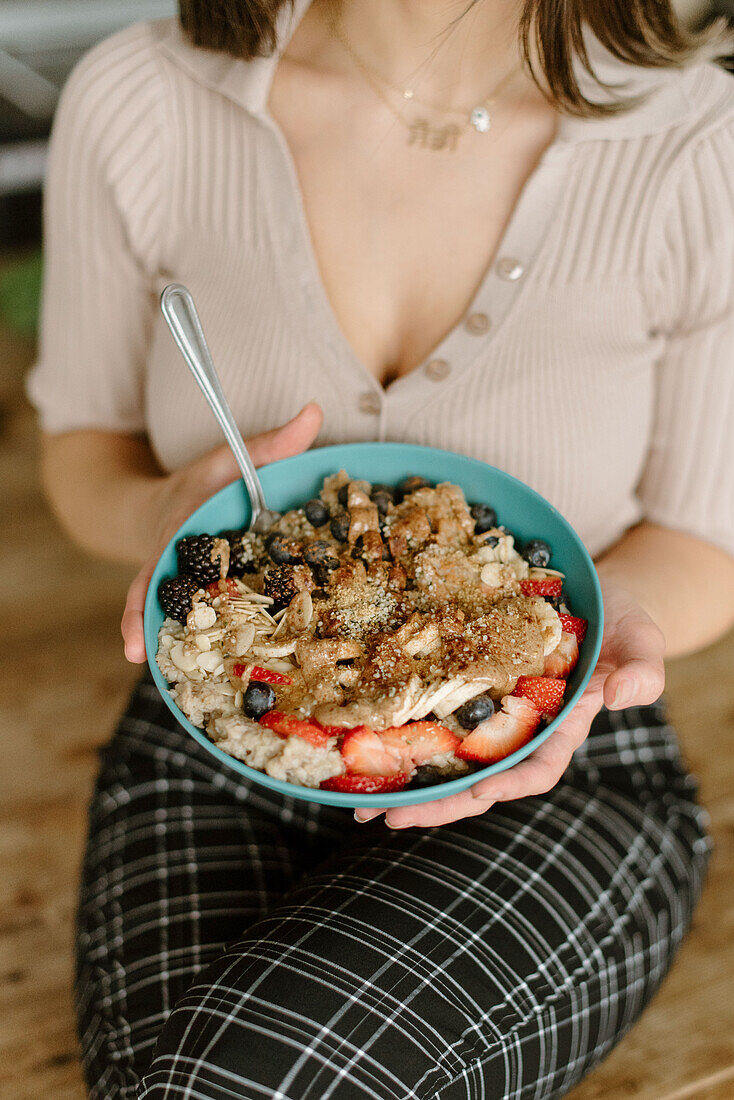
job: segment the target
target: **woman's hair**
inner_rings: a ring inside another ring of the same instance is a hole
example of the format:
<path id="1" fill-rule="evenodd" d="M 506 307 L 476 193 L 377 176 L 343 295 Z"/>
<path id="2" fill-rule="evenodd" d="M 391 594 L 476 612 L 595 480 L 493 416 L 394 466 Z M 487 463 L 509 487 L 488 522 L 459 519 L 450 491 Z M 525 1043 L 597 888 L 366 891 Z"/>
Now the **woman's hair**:
<path id="1" fill-rule="evenodd" d="M 732 43 L 720 22 L 701 32 L 689 30 L 678 21 L 670 0 L 523 0 L 519 31 L 522 54 L 534 78 L 554 106 L 565 113 L 584 117 L 618 112 L 636 101 L 620 99 L 598 103 L 587 98 L 580 88 L 574 63 L 577 58 L 593 77 L 583 33 L 585 25 L 617 59 L 644 67 L 681 67 L 702 53 L 710 57 L 723 56 Z M 245 60 L 272 53 L 276 42 L 276 19 L 282 8 L 293 0 L 179 0 L 181 26 L 194 45 L 222 51 Z M 466 0 L 467 10 L 482 0 Z"/>

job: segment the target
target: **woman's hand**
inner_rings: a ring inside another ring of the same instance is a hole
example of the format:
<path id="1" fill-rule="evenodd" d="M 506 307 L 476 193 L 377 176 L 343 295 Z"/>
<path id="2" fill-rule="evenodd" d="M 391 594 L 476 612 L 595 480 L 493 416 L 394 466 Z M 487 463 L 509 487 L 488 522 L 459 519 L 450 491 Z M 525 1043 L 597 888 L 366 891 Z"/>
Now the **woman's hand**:
<path id="1" fill-rule="evenodd" d="M 599 661 L 585 692 L 569 716 L 540 747 L 527 758 L 512 768 L 481 781 L 460 794 L 423 804 L 396 808 L 386 812 L 386 823 L 393 828 L 404 828 L 414 825 L 424 827 L 444 824 L 484 813 L 492 804 L 549 792 L 560 779 L 570 762 L 573 753 L 587 738 L 592 721 L 603 705 L 612 710 L 652 703 L 663 691 L 665 678 L 663 661 L 665 644 L 661 631 L 630 594 L 613 582 L 602 582 L 605 611 L 604 638 Z M 378 810 L 357 810 L 355 815 L 359 821 L 367 821 L 386 811 Z"/>
<path id="2" fill-rule="evenodd" d="M 217 491 L 238 477 L 240 472 L 228 447 L 224 444 L 159 481 L 154 504 L 157 514 L 158 528 L 154 539 L 155 551 L 137 575 L 129 588 L 121 625 L 126 658 L 132 663 L 143 663 L 146 657 L 143 628 L 143 609 L 148 586 L 159 555 L 175 532 L 192 512 Z M 282 426 L 245 440 L 255 467 L 301 453 L 311 445 L 319 432 L 323 418 L 320 407 L 311 402 L 298 415 Z"/>

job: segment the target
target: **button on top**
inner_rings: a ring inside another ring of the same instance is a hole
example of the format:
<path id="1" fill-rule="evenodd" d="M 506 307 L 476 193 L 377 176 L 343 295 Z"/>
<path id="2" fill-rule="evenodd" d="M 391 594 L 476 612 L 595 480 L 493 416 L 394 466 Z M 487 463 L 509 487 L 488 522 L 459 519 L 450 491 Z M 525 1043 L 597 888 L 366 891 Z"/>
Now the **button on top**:
<path id="1" fill-rule="evenodd" d="M 449 374 L 451 369 L 449 364 L 445 359 L 437 358 L 429 361 L 425 367 L 425 373 L 431 380 L 438 381 L 444 380 Z"/>
<path id="2" fill-rule="evenodd" d="M 358 402 L 358 407 L 362 413 L 372 415 L 378 415 L 381 409 L 381 402 L 379 397 L 374 391 L 367 391 L 360 396 Z"/>
<path id="3" fill-rule="evenodd" d="M 476 312 L 468 315 L 465 324 L 470 333 L 480 335 L 485 333 L 489 330 L 490 324 L 489 318 L 486 313 Z"/>
<path id="4" fill-rule="evenodd" d="M 515 258 L 511 257 L 503 257 L 498 260 L 496 267 L 497 273 L 501 278 L 510 281 L 515 281 L 521 278 L 525 270 L 523 264 Z"/>

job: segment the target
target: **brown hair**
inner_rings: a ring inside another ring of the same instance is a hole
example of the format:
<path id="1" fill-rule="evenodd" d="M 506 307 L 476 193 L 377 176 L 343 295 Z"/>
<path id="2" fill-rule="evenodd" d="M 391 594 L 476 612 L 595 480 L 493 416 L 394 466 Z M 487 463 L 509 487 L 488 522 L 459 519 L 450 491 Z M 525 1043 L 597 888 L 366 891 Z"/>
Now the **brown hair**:
<path id="1" fill-rule="evenodd" d="M 582 32 L 586 25 L 606 48 L 620 60 L 644 67 L 681 67 L 702 53 L 710 57 L 722 56 L 732 45 L 720 22 L 699 33 L 685 28 L 677 19 L 670 0 L 524 0 L 519 30 L 521 49 L 530 72 L 555 107 L 567 114 L 589 116 L 616 113 L 635 101 L 618 98 L 602 103 L 588 99 L 580 89 L 574 65 L 575 58 L 593 75 Z M 293 0 L 179 0 L 181 26 L 194 45 L 222 51 L 244 59 L 271 54 L 276 44 L 276 19 L 282 8 Z M 467 8 L 480 0 L 467 0 Z"/>

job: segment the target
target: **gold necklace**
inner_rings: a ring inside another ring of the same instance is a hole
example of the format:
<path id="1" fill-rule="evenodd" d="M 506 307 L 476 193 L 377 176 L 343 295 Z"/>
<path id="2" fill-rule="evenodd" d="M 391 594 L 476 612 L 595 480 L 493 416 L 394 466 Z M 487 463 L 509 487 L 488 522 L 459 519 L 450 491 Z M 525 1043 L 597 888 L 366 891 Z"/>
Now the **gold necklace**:
<path id="1" fill-rule="evenodd" d="M 470 110 L 442 107 L 418 98 L 413 90 L 392 84 L 362 59 L 352 46 L 340 21 L 334 4 L 331 9 L 329 22 L 332 32 L 373 90 L 398 121 L 408 129 L 408 145 L 415 144 L 431 150 L 455 150 L 463 128 L 454 122 L 441 126 L 434 126 L 426 117 L 410 120 L 396 107 L 383 90 L 383 86 L 399 94 L 406 100 L 444 114 L 460 116 L 464 119 L 464 127 L 473 127 L 476 132 L 487 133 L 492 123 L 489 107 L 495 102 L 499 93 L 517 73 L 517 67 L 513 67 L 495 87 L 487 98 Z"/>

